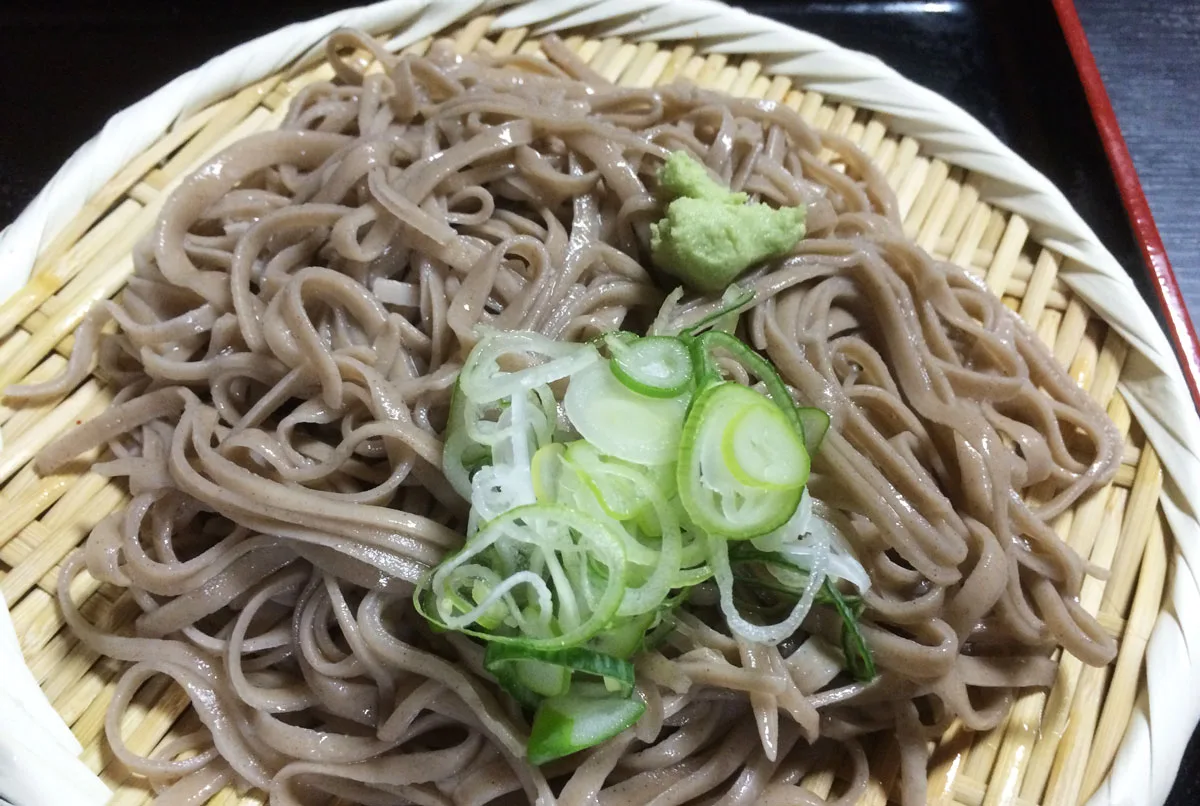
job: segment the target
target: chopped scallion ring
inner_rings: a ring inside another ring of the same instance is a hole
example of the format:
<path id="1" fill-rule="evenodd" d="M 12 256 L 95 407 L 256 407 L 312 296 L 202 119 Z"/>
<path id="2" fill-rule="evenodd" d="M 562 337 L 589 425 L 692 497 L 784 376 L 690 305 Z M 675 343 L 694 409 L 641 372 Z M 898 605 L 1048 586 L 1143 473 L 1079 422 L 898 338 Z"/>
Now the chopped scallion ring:
<path id="1" fill-rule="evenodd" d="M 809 455 L 800 437 L 780 410 L 761 396 L 747 390 L 755 400 L 749 400 L 728 422 L 721 443 L 723 457 L 731 472 L 737 480 L 750 486 L 773 490 L 786 490 L 801 487 L 806 483 L 809 471 Z"/>
<path id="2" fill-rule="evenodd" d="M 725 458 L 725 454 L 738 451 L 725 449 L 726 434 L 732 423 L 748 407 L 764 405 L 764 398 L 751 390 L 729 381 L 712 385 L 699 395 L 689 416 L 681 442 L 678 476 L 680 498 L 689 516 L 704 531 L 730 539 L 744 539 L 767 533 L 787 522 L 800 502 L 803 480 L 798 486 L 773 489 L 750 485 L 738 480 Z M 791 448 L 801 453 L 790 461 L 803 467 L 803 476 L 806 481 L 808 460 L 801 444 L 797 441 Z"/>
<path id="3" fill-rule="evenodd" d="M 678 396 L 688 389 L 692 380 L 692 361 L 688 349 L 681 340 L 666 336 L 652 336 L 629 341 L 621 339 L 609 339 L 606 343 L 613 357 L 610 364 L 612 372 L 627 388 L 641 395 L 658 398 L 669 398 Z"/>

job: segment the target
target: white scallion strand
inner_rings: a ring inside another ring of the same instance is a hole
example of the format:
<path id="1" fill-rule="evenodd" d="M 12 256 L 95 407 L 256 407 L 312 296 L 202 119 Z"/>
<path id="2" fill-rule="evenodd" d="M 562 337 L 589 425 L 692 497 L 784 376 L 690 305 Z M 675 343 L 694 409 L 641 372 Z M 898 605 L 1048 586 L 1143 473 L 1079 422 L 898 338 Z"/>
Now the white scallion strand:
<path id="1" fill-rule="evenodd" d="M 757 625 L 746 620 L 737 609 L 733 596 L 734 581 L 729 557 L 728 542 L 720 536 L 709 536 L 709 558 L 720 595 L 720 606 L 731 629 L 749 641 L 770 645 L 776 645 L 796 632 L 810 611 L 817 592 L 825 581 L 828 562 L 828 544 L 824 532 L 808 536 L 812 544 L 811 563 L 807 570 L 807 580 L 803 591 L 788 617 L 775 625 Z"/>

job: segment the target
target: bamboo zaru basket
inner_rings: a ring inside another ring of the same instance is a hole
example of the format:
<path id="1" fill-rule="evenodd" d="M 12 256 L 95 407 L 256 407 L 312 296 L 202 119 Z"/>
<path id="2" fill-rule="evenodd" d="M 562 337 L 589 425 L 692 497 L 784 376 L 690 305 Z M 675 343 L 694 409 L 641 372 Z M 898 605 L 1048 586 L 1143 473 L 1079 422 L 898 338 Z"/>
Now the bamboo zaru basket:
<path id="1" fill-rule="evenodd" d="M 538 32 L 562 28 L 569 47 L 601 74 L 620 85 L 649 86 L 685 77 L 702 86 L 788 104 L 815 126 L 845 135 L 871 155 L 897 192 L 907 233 L 929 252 L 969 269 L 1033 327 L 1074 378 L 1106 409 L 1125 437 L 1124 461 L 1114 481 L 1057 520 L 1057 531 L 1102 574 L 1087 578 L 1080 600 L 1120 642 L 1119 657 L 1110 668 L 1090 668 L 1066 654 L 1053 687 L 1019 697 L 1005 723 L 985 734 L 952 727 L 936 746 L 929 772 L 931 800 L 945 804 L 1075 804 L 1094 794 L 1097 803 L 1161 802 L 1195 718 L 1194 696 L 1180 697 L 1174 717 L 1160 716 L 1171 684 L 1143 674 L 1145 658 L 1179 658 L 1173 676 L 1187 678 L 1179 599 L 1196 588 L 1189 571 L 1168 579 L 1173 560 L 1196 539 L 1195 520 L 1185 505 L 1196 423 L 1167 342 L 1120 269 L 1047 182 L 952 105 L 903 81 L 874 60 L 714 3 L 687 4 L 687 11 L 646 1 L 595 4 L 534 2 L 489 15 L 475 3 L 387 3 L 277 33 L 211 64 L 158 101 L 169 110 L 146 108 L 120 125 L 145 130 L 135 153 L 104 154 L 103 181 L 81 186 L 71 164 L 0 241 L 0 252 L 33 265 L 30 281 L 0 308 L 0 386 L 49 378 L 61 370 L 73 346 L 72 334 L 91 302 L 117 294 L 132 270 L 131 250 L 180 179 L 233 140 L 278 125 L 292 97 L 308 83 L 333 77 L 328 66 L 311 67 L 310 47 L 341 23 L 363 26 L 393 46 L 423 53 L 434 35 L 449 36 L 460 51 L 539 53 Z M 104 745 L 104 716 L 120 666 L 86 649 L 66 628 L 55 601 L 58 565 L 100 519 L 129 499 L 122 484 L 79 469 L 41 478 L 29 464 L 35 453 L 67 428 L 104 410 L 116 390 L 94 376 L 58 402 L 49 405 L 0 408 L 0 509 L 0 591 L 8 604 L 24 658 L 43 693 L 83 747 L 82 762 L 114 791 L 114 804 L 146 804 L 152 795 L 145 782 L 133 779 Z M 157 679 L 141 689 L 122 726 L 130 749 L 145 754 L 197 725 L 183 692 Z M 109 628 L 127 624 L 138 611 L 133 602 L 82 574 L 71 593 L 89 619 Z M 899 765 L 882 740 L 873 749 L 873 780 L 865 803 L 885 804 Z M 817 793 L 830 791 L 838 770 L 818 769 L 805 782 Z M 262 803 L 262 795 L 224 791 L 212 803 Z M 64 190 L 73 190 L 79 201 L 63 205 Z"/>

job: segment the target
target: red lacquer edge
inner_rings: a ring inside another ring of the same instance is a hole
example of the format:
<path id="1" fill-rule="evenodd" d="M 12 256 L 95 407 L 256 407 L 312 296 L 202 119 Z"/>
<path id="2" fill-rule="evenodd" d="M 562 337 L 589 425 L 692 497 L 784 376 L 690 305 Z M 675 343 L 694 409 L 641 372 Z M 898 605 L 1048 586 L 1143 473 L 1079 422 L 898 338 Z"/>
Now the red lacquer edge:
<path id="1" fill-rule="evenodd" d="M 1067 44 L 1072 55 L 1130 222 L 1154 281 L 1155 290 L 1166 314 L 1170 333 L 1185 361 L 1185 372 L 1195 405 L 1200 408 L 1200 345 L 1180 289 L 1148 204 L 1097 65 L 1091 51 L 1073 0 L 1052 0 Z"/>

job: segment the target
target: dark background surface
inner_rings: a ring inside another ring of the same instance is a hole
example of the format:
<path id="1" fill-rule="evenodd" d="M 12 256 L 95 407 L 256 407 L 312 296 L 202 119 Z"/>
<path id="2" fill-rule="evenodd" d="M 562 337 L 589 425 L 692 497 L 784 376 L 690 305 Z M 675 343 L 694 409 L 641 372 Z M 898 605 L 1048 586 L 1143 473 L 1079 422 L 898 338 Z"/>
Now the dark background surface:
<path id="1" fill-rule="evenodd" d="M 880 56 L 905 74 L 962 104 L 1059 185 L 1147 293 L 1146 277 L 1048 0 L 952 0 L 948 2 L 897 2 L 893 0 L 740 0 L 747 8 Z M 12 220 L 65 159 L 112 115 L 184 71 L 241 42 L 284 25 L 348 5 L 353 0 L 158 0 L 52 0 L 40 2 L 0 1 L 0 225 Z M 1200 312 L 1200 217 L 1193 199 L 1200 182 L 1200 143 L 1196 119 L 1200 88 L 1200 0 L 1075 0 L 1189 308 Z M 1200 742 L 1194 738 L 1169 803 L 1173 806 L 1200 803 Z"/>

